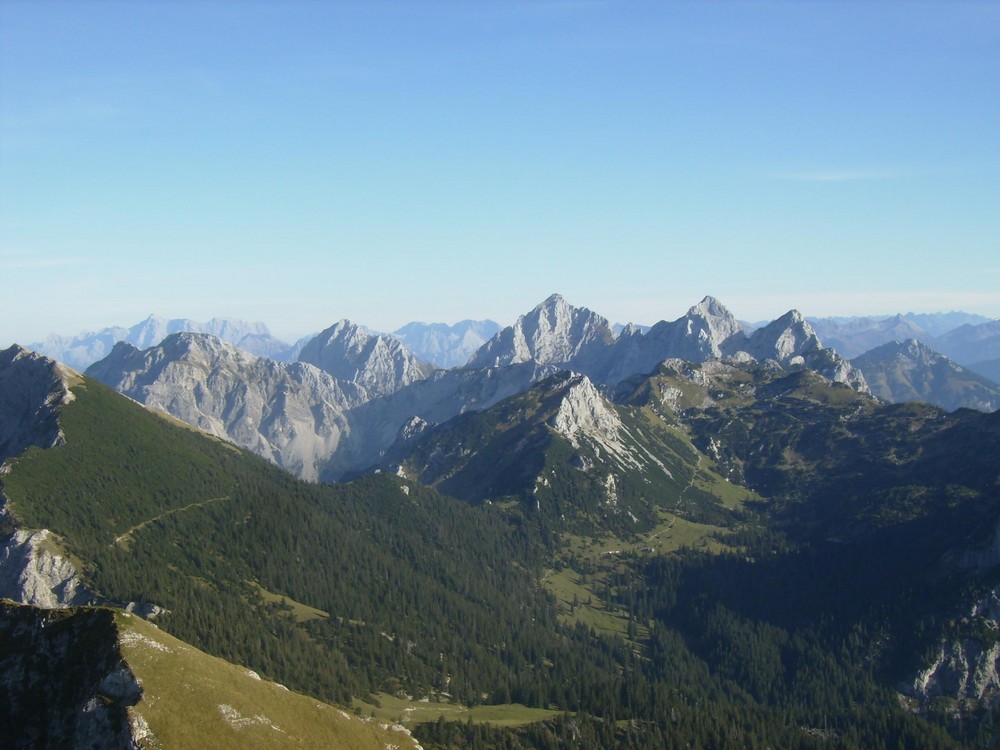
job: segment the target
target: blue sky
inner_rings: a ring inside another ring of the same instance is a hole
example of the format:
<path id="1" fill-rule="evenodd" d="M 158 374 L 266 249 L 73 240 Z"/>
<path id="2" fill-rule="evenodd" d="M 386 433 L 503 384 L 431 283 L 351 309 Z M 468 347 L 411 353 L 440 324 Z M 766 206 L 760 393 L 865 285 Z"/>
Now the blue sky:
<path id="1" fill-rule="evenodd" d="M 869 314 L 960 309 L 1000 318 L 1000 2 L 615 2 L 598 0 L 518 2 L 193 2 L 6 2 L 0 3 L 0 345 L 136 322 L 149 314 L 205 320 L 216 315 L 262 321 L 288 340 L 345 318 L 387 331 L 413 320 L 451 322 L 470 317 L 509 323 L 554 291 L 617 322 L 671 320 L 710 293 L 745 320 L 771 319 L 794 307 L 807 315 Z"/>

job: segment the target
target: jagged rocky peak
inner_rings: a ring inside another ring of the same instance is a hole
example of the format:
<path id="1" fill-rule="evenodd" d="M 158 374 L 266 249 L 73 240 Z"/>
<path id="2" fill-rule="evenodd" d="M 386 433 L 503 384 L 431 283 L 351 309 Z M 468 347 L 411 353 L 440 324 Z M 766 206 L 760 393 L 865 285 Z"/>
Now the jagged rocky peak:
<path id="1" fill-rule="evenodd" d="M 434 371 L 433 366 L 417 358 L 396 338 L 371 332 L 344 319 L 319 334 L 304 346 L 299 356 L 299 361 L 310 363 L 339 379 L 353 382 L 363 387 L 373 397 L 391 394 L 412 383 L 426 378 Z"/>
<path id="2" fill-rule="evenodd" d="M 139 742 L 140 728 L 134 725 L 129 709 L 142 699 L 143 689 L 123 657 L 114 615 L 110 609 L 84 608 L 49 610 L 0 601 L 0 693 L 4 693 L 4 704 L 0 712 L 5 719 L 1 744 L 5 747 L 133 749 L 147 744 Z"/>
<path id="3" fill-rule="evenodd" d="M 19 529 L 0 542 L 0 597 L 26 604 L 48 609 L 89 603 L 92 597 L 85 588 L 76 568 L 65 554 L 60 551 L 58 542 L 47 529 L 35 530 Z"/>
<path id="4" fill-rule="evenodd" d="M 260 358 L 208 334 L 182 332 L 169 335 L 158 345 L 142 350 L 126 342 L 118 342 L 107 357 L 88 368 L 87 374 L 134 398 L 141 399 L 130 391 L 155 381 L 168 382 L 193 388 L 196 382 L 204 381 L 212 374 L 225 373 L 235 375 L 254 366 Z"/>
<path id="5" fill-rule="evenodd" d="M 62 443 L 64 439 L 58 420 L 58 407 L 74 399 L 70 387 L 71 381 L 80 377 L 78 373 L 46 357 L 16 345 L 0 352 L 0 462 L 9 457 L 18 455 L 31 445 L 47 448 Z"/>
<path id="6" fill-rule="evenodd" d="M 790 364 L 796 357 L 800 357 L 809 352 L 821 349 L 822 345 L 815 331 L 797 310 L 792 310 L 752 333 L 744 349 L 759 360 L 773 359 L 783 364 Z"/>
<path id="7" fill-rule="evenodd" d="M 254 361 L 258 358 L 250 353 L 226 342 L 212 334 L 189 332 L 180 332 L 166 336 L 163 340 L 161 348 L 166 356 L 178 357 L 183 356 L 190 361 L 205 364 L 220 358 L 236 360 L 249 363 Z"/>
<path id="8" fill-rule="evenodd" d="M 543 364 L 565 364 L 607 347 L 615 339 L 608 320 L 586 308 L 578 308 L 571 305 L 559 294 L 553 294 L 528 313 L 519 317 L 515 324 L 500 331 L 469 360 L 469 367 L 494 367 L 533 361 Z"/>
<path id="9" fill-rule="evenodd" d="M 549 423 L 551 427 L 569 440 L 575 447 L 579 447 L 578 438 L 581 434 L 612 439 L 617 437 L 622 427 L 622 422 L 614 410 L 602 396 L 590 380 L 585 375 L 575 375 L 560 383 L 560 389 L 564 391 L 559 407 Z"/>
<path id="10" fill-rule="evenodd" d="M 599 455 L 605 455 L 621 470 L 644 469 L 653 465 L 657 466 L 666 474 L 671 474 L 660 460 L 639 445 L 622 421 L 615 407 L 606 399 L 585 375 L 570 374 L 558 382 L 548 395 L 561 395 L 558 408 L 547 423 L 553 430 L 567 439 L 576 451 L 587 445 Z M 587 462 L 578 456 L 583 465 Z"/>
<path id="11" fill-rule="evenodd" d="M 160 410 L 222 439 L 228 440 L 273 462 L 305 479 L 316 481 L 342 439 L 350 430 L 345 413 L 350 406 L 362 403 L 369 397 L 363 387 L 339 380 L 311 364 L 300 362 L 287 364 L 256 356 L 205 334 L 180 333 L 167 338 L 160 345 L 141 352 L 128 344 L 119 344 L 108 358 L 91 366 L 86 374 L 149 407 Z"/>
<path id="12" fill-rule="evenodd" d="M 643 335 L 643 330 L 639 325 L 630 322 L 630 323 L 624 325 L 618 333 L 616 339 L 621 340 Z"/>
<path id="13" fill-rule="evenodd" d="M 720 357 L 739 346 L 745 338 L 741 324 L 721 302 L 712 296 L 706 296 L 701 302 L 690 308 L 684 318 L 689 336 L 695 337 L 705 344 L 707 356 Z"/>

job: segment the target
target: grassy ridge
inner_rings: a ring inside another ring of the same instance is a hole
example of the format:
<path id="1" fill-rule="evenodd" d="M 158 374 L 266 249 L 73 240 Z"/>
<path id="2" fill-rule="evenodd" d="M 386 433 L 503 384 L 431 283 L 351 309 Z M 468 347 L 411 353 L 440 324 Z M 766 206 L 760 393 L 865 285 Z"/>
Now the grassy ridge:
<path id="1" fill-rule="evenodd" d="M 147 746 L 170 748 L 206 747 L 237 750 L 248 748 L 286 748 L 292 746 L 355 750 L 416 747 L 412 739 L 383 722 L 363 721 L 339 709 L 260 678 L 247 670 L 206 654 L 133 615 L 120 611 L 116 616 L 122 651 L 129 666 L 143 686 L 143 698 L 130 712 L 145 722 L 154 736 Z"/>

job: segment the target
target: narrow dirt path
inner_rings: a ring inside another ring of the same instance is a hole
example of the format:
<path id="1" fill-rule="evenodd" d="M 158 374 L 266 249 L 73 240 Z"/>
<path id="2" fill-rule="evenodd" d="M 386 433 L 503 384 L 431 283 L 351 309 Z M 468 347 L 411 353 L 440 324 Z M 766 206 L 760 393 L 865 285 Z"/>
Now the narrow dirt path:
<path id="1" fill-rule="evenodd" d="M 201 501 L 193 502 L 185 506 L 168 510 L 131 527 L 115 539 L 114 545 L 126 548 L 130 542 L 134 540 L 134 534 L 154 522 L 162 519 L 168 516 L 186 511 L 196 507 L 202 507 L 212 503 L 218 502 L 230 499 L 231 495 L 225 495 Z"/>

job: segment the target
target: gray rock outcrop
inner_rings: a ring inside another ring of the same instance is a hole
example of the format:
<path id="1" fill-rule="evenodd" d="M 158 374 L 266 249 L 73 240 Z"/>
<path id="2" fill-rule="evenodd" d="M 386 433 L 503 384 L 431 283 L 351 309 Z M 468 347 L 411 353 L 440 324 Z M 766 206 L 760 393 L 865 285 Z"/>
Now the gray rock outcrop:
<path id="1" fill-rule="evenodd" d="M 341 381 L 307 363 L 282 363 L 254 356 L 207 334 L 180 333 L 168 337 L 161 345 L 142 351 L 120 342 L 109 357 L 88 369 L 87 374 L 147 406 L 159 410 L 268 459 L 307 480 L 317 481 L 325 463 L 352 430 L 344 412 L 367 399 L 367 393 L 355 384 Z"/>

